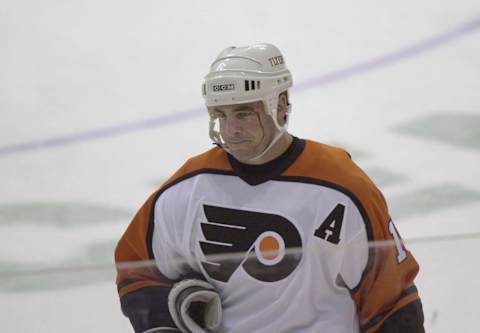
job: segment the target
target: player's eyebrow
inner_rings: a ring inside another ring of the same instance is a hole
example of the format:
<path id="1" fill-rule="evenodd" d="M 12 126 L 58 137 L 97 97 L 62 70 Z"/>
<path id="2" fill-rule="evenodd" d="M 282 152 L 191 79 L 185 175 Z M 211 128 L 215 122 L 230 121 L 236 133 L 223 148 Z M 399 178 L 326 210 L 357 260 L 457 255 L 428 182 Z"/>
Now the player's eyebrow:
<path id="1" fill-rule="evenodd" d="M 234 112 L 251 111 L 255 111 L 255 108 L 253 106 L 249 105 L 240 105 L 236 107 L 230 112 Z"/>
<path id="2" fill-rule="evenodd" d="M 255 111 L 254 107 L 250 105 L 238 105 L 238 106 L 231 110 L 230 111 L 230 112 L 234 112 L 251 111 Z M 224 114 L 225 112 L 225 111 L 218 108 L 214 108 L 214 111 L 217 112 Z"/>
<path id="3" fill-rule="evenodd" d="M 254 111 L 254 108 L 250 105 L 239 105 L 239 106 L 235 108 L 232 110 L 233 112 L 242 111 Z"/>

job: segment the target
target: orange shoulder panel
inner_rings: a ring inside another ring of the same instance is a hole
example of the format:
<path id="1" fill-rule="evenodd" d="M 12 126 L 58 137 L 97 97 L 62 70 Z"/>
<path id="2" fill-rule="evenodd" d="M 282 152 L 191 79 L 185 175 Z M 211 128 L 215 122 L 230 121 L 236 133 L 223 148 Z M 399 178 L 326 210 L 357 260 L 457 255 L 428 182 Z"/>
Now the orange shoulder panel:
<path id="1" fill-rule="evenodd" d="M 231 171 L 231 167 L 227 157 L 227 155 L 223 149 L 215 147 L 202 154 L 201 154 L 189 159 L 179 170 L 162 185 L 161 189 L 167 187 L 188 175 L 195 173 L 199 173 L 206 170 Z"/>

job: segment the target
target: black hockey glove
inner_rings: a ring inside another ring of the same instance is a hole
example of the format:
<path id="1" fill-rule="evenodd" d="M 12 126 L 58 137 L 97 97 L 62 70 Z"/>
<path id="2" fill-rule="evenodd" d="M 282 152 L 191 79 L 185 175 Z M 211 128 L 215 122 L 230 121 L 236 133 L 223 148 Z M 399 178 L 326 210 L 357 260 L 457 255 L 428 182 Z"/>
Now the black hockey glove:
<path id="1" fill-rule="evenodd" d="M 182 333 L 203 333 L 210 332 L 219 328 L 222 320 L 222 307 L 220 297 L 212 285 L 205 281 L 194 279 L 187 279 L 175 284 L 169 293 L 168 302 L 169 311 L 175 323 Z"/>

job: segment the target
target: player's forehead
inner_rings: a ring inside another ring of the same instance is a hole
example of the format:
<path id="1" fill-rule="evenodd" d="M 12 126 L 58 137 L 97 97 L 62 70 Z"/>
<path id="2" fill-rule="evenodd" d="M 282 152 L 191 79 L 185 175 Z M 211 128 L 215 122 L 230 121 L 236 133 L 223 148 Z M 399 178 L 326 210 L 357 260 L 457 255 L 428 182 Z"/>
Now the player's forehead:
<path id="1" fill-rule="evenodd" d="M 263 102 L 261 101 L 257 101 L 253 102 L 238 104 L 233 104 L 227 105 L 215 106 L 213 110 L 226 113 L 228 112 L 247 111 L 252 111 L 259 112 L 263 111 Z"/>

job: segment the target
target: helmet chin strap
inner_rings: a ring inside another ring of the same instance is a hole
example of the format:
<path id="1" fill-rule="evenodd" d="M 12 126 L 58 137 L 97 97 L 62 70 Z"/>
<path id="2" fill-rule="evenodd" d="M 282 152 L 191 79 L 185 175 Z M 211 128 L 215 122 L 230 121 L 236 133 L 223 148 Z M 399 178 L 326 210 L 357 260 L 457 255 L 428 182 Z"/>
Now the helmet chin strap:
<path id="1" fill-rule="evenodd" d="M 278 111 L 273 112 L 270 115 L 274 123 L 277 130 L 278 130 L 275 136 L 267 147 L 258 155 L 247 160 L 252 162 L 256 161 L 266 155 L 282 136 L 283 134 L 287 132 L 288 122 L 289 115 L 291 110 L 291 105 L 287 105 L 286 119 L 285 124 L 282 126 L 279 124 L 276 116 Z M 223 149 L 229 153 L 232 154 L 232 153 L 227 144 L 223 140 L 219 132 L 215 130 L 215 121 L 212 117 L 210 120 L 209 133 L 210 138 Z"/>
<path id="2" fill-rule="evenodd" d="M 277 133 L 273 139 L 267 147 L 258 155 L 250 159 L 247 160 L 250 161 L 256 161 L 266 155 L 277 142 L 283 135 L 283 134 L 287 132 L 287 122 L 282 126 L 279 125 L 277 119 L 273 117 L 272 117 L 274 121 L 275 125 L 278 130 Z"/>

